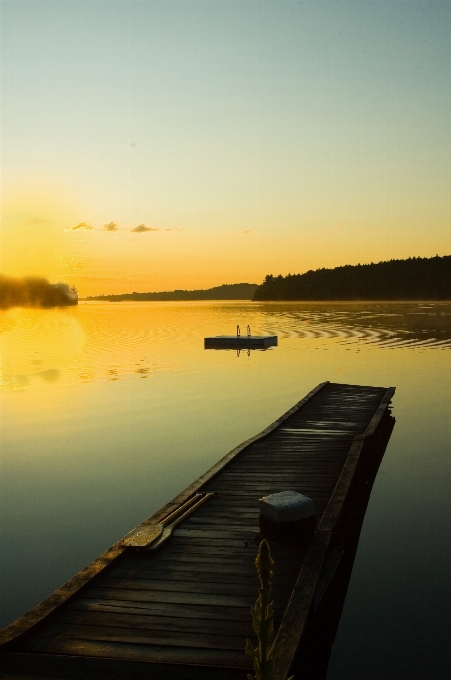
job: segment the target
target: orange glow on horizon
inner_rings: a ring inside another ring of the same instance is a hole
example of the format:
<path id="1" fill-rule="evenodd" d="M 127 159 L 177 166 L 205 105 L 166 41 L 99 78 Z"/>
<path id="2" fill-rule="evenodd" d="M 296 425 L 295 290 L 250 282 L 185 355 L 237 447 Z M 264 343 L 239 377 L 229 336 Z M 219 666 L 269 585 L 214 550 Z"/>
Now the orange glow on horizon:
<path id="1" fill-rule="evenodd" d="M 274 229 L 269 216 L 246 229 L 237 228 L 223 216 L 220 222 L 208 228 L 200 219 L 198 225 L 184 226 L 177 220 L 169 228 L 151 220 L 137 224 L 126 224 L 107 215 L 103 218 L 66 200 L 61 199 L 56 189 L 14 191 L 2 202 L 1 248 L 1 273 L 10 276 L 41 276 L 53 283 L 60 281 L 76 286 L 81 298 L 91 295 L 202 289 L 227 284 L 246 282 L 260 284 L 267 274 L 302 273 L 310 269 L 420 256 L 446 255 L 451 248 L 448 237 L 440 229 L 433 233 L 415 229 L 415 249 L 409 244 L 402 229 L 386 224 L 376 229 L 369 218 L 364 229 L 356 219 L 317 222 L 315 229 L 306 225 L 281 224 Z"/>

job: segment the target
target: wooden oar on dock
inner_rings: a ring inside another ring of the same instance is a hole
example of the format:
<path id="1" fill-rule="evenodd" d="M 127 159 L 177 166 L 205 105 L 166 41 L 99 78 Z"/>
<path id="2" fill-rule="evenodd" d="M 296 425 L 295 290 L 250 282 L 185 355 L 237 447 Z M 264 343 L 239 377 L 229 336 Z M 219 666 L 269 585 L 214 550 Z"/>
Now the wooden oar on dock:
<path id="1" fill-rule="evenodd" d="M 199 507 L 205 503 L 215 493 L 196 493 L 193 497 L 189 499 L 178 508 L 161 521 L 159 523 L 146 525 L 137 531 L 131 536 L 123 541 L 123 545 L 127 547 L 156 549 L 170 537 L 173 530 Z"/>
<path id="2" fill-rule="evenodd" d="M 30 680 L 37 677 L 65 680 L 149 680 L 243 680 L 252 669 L 252 660 L 244 652 L 246 638 L 254 639 L 250 609 L 255 601 L 258 585 L 255 571 L 256 537 L 262 529 L 259 499 L 290 492 L 310 498 L 316 512 L 316 525 L 313 534 L 266 535 L 275 564 L 273 585 L 274 629 L 281 647 L 275 662 L 274 680 L 307 677 L 303 669 L 326 668 L 331 642 L 335 635 L 370 490 L 394 423 L 388 408 L 395 388 L 322 383 L 260 433 L 240 444 L 169 502 L 28 613 L 0 632 L 0 680 Z"/>

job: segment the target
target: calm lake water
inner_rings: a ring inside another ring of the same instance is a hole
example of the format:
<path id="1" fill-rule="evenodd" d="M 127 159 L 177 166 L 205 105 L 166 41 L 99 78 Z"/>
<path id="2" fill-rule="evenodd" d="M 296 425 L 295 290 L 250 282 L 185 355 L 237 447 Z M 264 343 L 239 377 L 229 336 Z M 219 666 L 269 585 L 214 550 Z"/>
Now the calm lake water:
<path id="1" fill-rule="evenodd" d="M 0 313 L 1 371 L 1 485 L 0 489 L 1 621 L 2 627 L 32 607 L 181 490 L 238 443 L 260 431 L 323 380 L 397 388 L 392 409 L 397 421 L 370 498 L 343 615 L 329 666 L 328 680 L 439 680 L 451 677 L 451 548 L 451 303 L 259 303 L 243 302 L 80 303 L 77 308 L 58 310 L 15 309 Z M 278 334 L 279 346 L 266 352 L 204 351 L 203 336 L 234 333 L 237 324 L 256 333 Z"/>

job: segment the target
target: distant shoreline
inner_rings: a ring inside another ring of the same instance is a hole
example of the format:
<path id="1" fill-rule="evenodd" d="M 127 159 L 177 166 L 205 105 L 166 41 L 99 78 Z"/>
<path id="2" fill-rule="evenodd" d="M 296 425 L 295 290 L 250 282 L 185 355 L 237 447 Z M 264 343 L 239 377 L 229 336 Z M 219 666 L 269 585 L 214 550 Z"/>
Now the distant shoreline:
<path id="1" fill-rule="evenodd" d="M 360 301 L 442 301 L 451 299 L 451 256 L 437 256 L 430 258 L 415 257 L 402 260 L 393 260 L 361 265 L 347 265 L 330 269 L 323 268 L 301 274 L 282 276 L 267 275 L 262 285 L 258 287 L 253 297 L 253 301 L 341 301 L 345 302 Z"/>
<path id="2" fill-rule="evenodd" d="M 79 299 L 86 301 L 162 301 L 245 300 L 259 302 L 357 302 L 374 301 L 385 302 L 417 301 L 426 302 L 451 300 L 451 256 L 437 256 L 429 258 L 414 257 L 402 260 L 393 260 L 361 265 L 347 265 L 329 269 L 323 268 L 301 274 L 282 276 L 267 275 L 261 285 L 246 283 L 226 284 L 208 289 L 192 290 L 180 290 L 157 292 L 116 294 L 93 296 Z"/>
<path id="3" fill-rule="evenodd" d="M 268 304 L 276 304 L 280 303 L 293 305 L 301 303 L 306 304 L 353 304 L 375 303 L 384 304 L 415 303 L 424 304 L 451 303 L 451 296 L 448 298 L 434 298 L 430 299 L 414 298 L 386 299 L 373 298 L 365 299 L 316 299 L 284 300 L 280 299 L 272 300 L 231 299 L 222 298 L 200 299 L 196 299 L 150 300 L 109 300 L 103 299 L 99 300 L 90 298 L 79 298 L 79 302 L 165 302 L 252 302 Z"/>
<path id="4" fill-rule="evenodd" d="M 110 295 L 88 296 L 79 300 L 88 301 L 109 301 L 113 302 L 128 301 L 161 301 L 230 300 L 252 300 L 258 285 L 246 283 L 239 283 L 237 284 L 226 284 L 208 289 L 192 290 L 179 290 L 159 292 L 116 294 Z"/>

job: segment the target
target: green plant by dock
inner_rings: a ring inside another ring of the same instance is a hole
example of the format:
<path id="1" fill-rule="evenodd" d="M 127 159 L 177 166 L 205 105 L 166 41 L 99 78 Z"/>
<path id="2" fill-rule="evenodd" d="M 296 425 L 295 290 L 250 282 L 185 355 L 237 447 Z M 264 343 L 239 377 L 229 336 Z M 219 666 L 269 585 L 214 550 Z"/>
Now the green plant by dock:
<path id="1" fill-rule="evenodd" d="M 261 583 L 257 600 L 251 610 L 254 631 L 258 639 L 258 646 L 254 648 L 250 640 L 247 640 L 245 652 L 253 658 L 255 678 L 250 674 L 246 675 L 248 680 L 272 680 L 276 658 L 282 643 L 275 643 L 275 638 L 273 616 L 273 605 L 271 599 L 271 593 L 274 562 L 271 556 L 269 546 L 266 540 L 261 540 L 255 562 L 257 571 Z M 293 680 L 293 676 L 288 679 Z"/>

